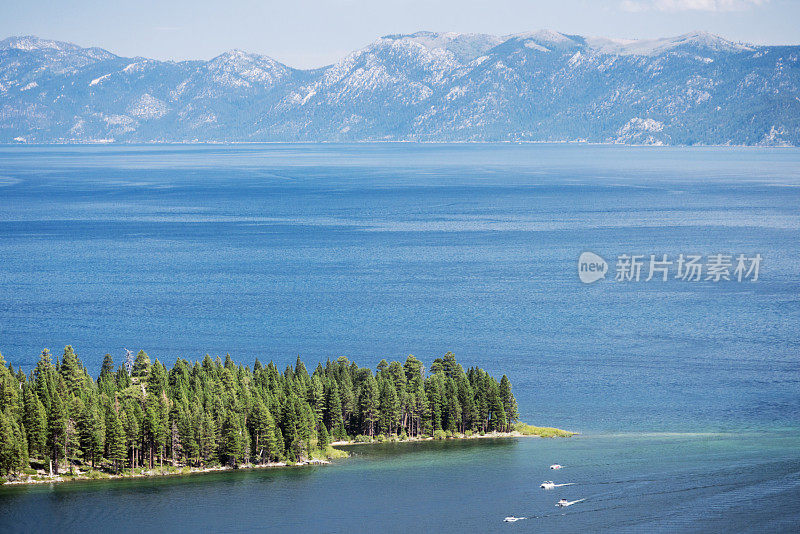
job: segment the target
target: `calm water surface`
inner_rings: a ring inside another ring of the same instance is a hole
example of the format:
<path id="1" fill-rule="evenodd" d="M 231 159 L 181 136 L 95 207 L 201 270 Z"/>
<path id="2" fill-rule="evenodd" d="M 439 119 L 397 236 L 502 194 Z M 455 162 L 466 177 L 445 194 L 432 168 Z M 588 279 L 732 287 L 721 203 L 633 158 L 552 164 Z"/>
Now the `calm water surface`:
<path id="1" fill-rule="evenodd" d="M 0 350 L 7 362 L 30 370 L 43 346 L 57 353 L 70 342 L 94 375 L 107 351 L 120 363 L 124 348 L 142 349 L 170 366 L 175 359 L 230 354 L 236 361 L 275 360 L 281 368 L 300 355 L 309 363 L 345 355 L 365 366 L 413 354 L 427 362 L 451 349 L 465 366 L 478 365 L 511 378 L 524 420 L 582 431 L 582 437 L 569 440 L 513 440 L 357 448 L 358 456 L 331 467 L 199 476 L 165 480 L 0 489 L 0 530 L 14 526 L 43 530 L 85 531 L 114 525 L 124 530 L 371 530 L 664 530 L 795 530 L 800 524 L 800 363 L 800 151 L 765 149 L 667 149 L 579 146 L 260 145 L 256 146 L 0 147 Z M 619 254 L 760 253 L 765 260 L 757 283 L 579 283 L 576 258 L 587 249 L 614 261 Z M 537 485 L 550 477 L 577 484 L 545 493 Z M 559 512 L 553 505 L 559 497 L 588 500 Z M 569 467 L 556 475 L 546 467 L 556 460 Z M 513 524 L 501 523 L 507 514 L 530 518 Z"/>

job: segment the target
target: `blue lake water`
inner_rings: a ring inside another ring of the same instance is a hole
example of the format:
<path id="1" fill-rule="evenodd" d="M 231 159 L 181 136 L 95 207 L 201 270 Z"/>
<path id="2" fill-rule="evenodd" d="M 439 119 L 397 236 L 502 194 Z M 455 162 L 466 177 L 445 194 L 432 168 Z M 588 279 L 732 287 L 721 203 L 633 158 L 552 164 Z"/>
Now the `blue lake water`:
<path id="1" fill-rule="evenodd" d="M 175 359 L 230 354 L 238 362 L 275 360 L 281 368 L 300 355 L 309 364 L 344 355 L 364 366 L 413 354 L 427 363 L 451 349 L 464 366 L 476 365 L 511 378 L 524 421 L 582 431 L 576 439 L 362 447 L 358 456 L 331 467 L 201 476 L 175 479 L 0 490 L 0 527 L 18 521 L 31 528 L 74 530 L 109 519 L 122 529 L 136 529 L 121 509 L 154 509 L 144 530 L 252 529 L 353 531 L 374 530 L 581 530 L 791 530 L 800 524 L 800 153 L 796 149 L 666 148 L 543 145 L 242 145 L 238 146 L 0 147 L 0 350 L 8 363 L 30 370 L 44 346 L 57 353 L 69 342 L 94 375 L 107 351 L 120 363 L 125 348 L 142 349 L 170 366 Z M 758 282 L 615 282 L 613 274 L 590 286 L 578 281 L 577 258 L 584 251 L 596 252 L 613 266 L 619 254 L 742 254 L 763 256 Z M 538 483 L 555 476 L 579 483 L 562 496 L 589 500 L 559 512 L 552 505 L 563 492 L 542 492 Z M 514 524 L 501 523 L 506 514 L 531 517 Z M 557 475 L 546 468 L 557 460 L 569 467 Z"/>

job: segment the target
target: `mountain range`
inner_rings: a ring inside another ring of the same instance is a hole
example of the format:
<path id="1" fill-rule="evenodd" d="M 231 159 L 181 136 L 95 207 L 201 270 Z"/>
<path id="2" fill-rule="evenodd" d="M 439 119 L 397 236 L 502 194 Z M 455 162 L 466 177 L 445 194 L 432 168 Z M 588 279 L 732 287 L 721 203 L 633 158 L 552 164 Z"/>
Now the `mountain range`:
<path id="1" fill-rule="evenodd" d="M 266 56 L 233 50 L 207 61 L 162 61 L 138 57 L 120 57 L 106 50 L 28 36 L 0 40 L 0 143 L 125 142 L 246 142 L 250 141 L 331 142 L 413 141 L 426 142 L 582 142 L 681 145 L 800 145 L 800 46 L 762 46 L 735 42 L 702 31 L 654 40 L 625 40 L 571 35 L 547 30 L 503 36 L 426 32 L 382 37 L 332 65 L 312 70 L 297 70 Z"/>

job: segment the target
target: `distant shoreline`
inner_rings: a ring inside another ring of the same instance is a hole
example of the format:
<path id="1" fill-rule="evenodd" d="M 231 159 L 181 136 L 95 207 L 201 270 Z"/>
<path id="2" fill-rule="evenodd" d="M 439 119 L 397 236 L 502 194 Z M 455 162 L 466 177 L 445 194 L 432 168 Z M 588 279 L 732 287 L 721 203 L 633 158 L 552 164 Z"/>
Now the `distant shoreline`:
<path id="1" fill-rule="evenodd" d="M 148 146 L 229 146 L 261 145 L 395 145 L 556 145 L 618 147 L 673 148 L 739 148 L 762 149 L 799 149 L 800 145 L 784 144 L 692 144 L 624 143 L 576 140 L 546 141 L 517 140 L 475 141 L 437 141 L 415 140 L 372 140 L 350 141 L 216 141 L 212 140 L 202 141 L 197 140 L 187 141 L 144 141 L 89 140 L 85 141 L 63 141 L 31 143 L 23 142 L 0 142 L 0 147 L 11 147 L 100 146 L 123 147 Z"/>

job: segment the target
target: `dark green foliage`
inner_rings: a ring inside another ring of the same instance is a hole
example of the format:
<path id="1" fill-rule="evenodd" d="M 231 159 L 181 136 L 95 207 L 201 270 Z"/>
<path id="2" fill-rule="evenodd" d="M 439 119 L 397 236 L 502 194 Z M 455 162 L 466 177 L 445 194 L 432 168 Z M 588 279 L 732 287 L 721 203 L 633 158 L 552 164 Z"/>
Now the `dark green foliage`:
<path id="1" fill-rule="evenodd" d="M 112 409 L 109 413 L 107 420 L 105 441 L 107 449 L 107 457 L 113 464 L 117 472 L 124 463 L 126 458 L 126 439 L 124 429 L 116 410 Z"/>
<path id="2" fill-rule="evenodd" d="M 151 365 L 150 359 L 146 352 L 140 350 L 137 354 L 133 366 L 131 373 L 133 377 L 141 377 L 146 376 L 149 372 Z"/>
<path id="3" fill-rule="evenodd" d="M 60 367 L 60 374 L 64 382 L 69 393 L 73 395 L 79 395 L 86 375 L 71 346 L 65 347 Z"/>
<path id="4" fill-rule="evenodd" d="M 390 436 L 449 435 L 456 432 L 510 430 L 517 417 L 517 406 L 506 375 L 499 383 L 482 369 L 472 368 L 465 372 L 450 352 L 435 361 L 428 376 L 421 362 L 411 355 L 403 362 L 381 360 L 376 373 L 343 357 L 317 365 L 312 375 L 299 359 L 282 374 L 272 362 L 265 366 L 257 361 L 252 369 L 235 364 L 229 356 L 193 363 L 178 358 L 171 370 L 139 350 L 130 376 L 124 366 L 115 370 L 112 357 L 106 354 L 97 381 L 91 379 L 72 347 L 66 346 L 62 359 L 54 364 L 49 351 L 44 349 L 31 375 L 10 369 L 0 355 L 0 475 L 14 474 L 29 467 L 29 456 L 58 473 L 60 469 L 89 464 L 115 473 L 125 468 L 158 467 L 166 461 L 176 465 L 240 464 L 306 460 L 336 440 Z"/>
<path id="5" fill-rule="evenodd" d="M 18 446 L 13 426 L 11 419 L 2 412 L 0 412 L 0 474 L 7 474 L 22 467 L 20 464 L 20 460 L 17 456 Z"/>
<path id="6" fill-rule="evenodd" d="M 225 464 L 230 465 L 235 467 L 243 461 L 244 451 L 244 432 L 240 424 L 237 414 L 233 412 L 229 412 L 222 425 L 222 442 L 220 450 L 221 461 Z"/>
<path id="7" fill-rule="evenodd" d="M 65 438 L 67 430 L 68 422 L 65 409 L 60 394 L 55 393 L 51 401 L 48 416 L 47 444 L 49 448 L 49 458 L 54 464 L 54 472 L 58 474 L 58 461 L 66 442 Z"/>
<path id="8" fill-rule="evenodd" d="M 79 425 L 80 447 L 83 452 L 84 459 L 91 462 L 92 467 L 95 467 L 96 461 L 101 458 L 104 451 L 105 433 L 105 421 L 99 414 L 96 404 L 92 403 L 85 407 L 83 411 L 79 415 Z"/>
<path id="9" fill-rule="evenodd" d="M 323 449 L 330 444 L 330 436 L 325 426 L 326 425 L 321 425 L 318 435 L 318 446 Z"/>
<path id="10" fill-rule="evenodd" d="M 500 402 L 502 404 L 508 426 L 503 430 L 509 431 L 518 417 L 517 404 L 515 399 L 511 391 L 511 385 L 510 381 L 506 375 L 503 375 L 499 385 L 499 389 L 498 393 Z"/>
<path id="11" fill-rule="evenodd" d="M 47 417 L 44 406 L 38 398 L 32 385 L 28 382 L 24 387 L 24 409 L 23 424 L 27 432 L 29 454 L 34 455 L 45 454 L 45 450 L 47 435 Z"/>
<path id="12" fill-rule="evenodd" d="M 367 370 L 367 376 L 360 389 L 359 402 L 359 406 L 361 411 L 362 429 L 362 433 L 372 437 L 375 433 L 375 424 L 378 419 L 379 399 L 379 394 L 377 382 L 372 374 L 371 370 Z"/>

